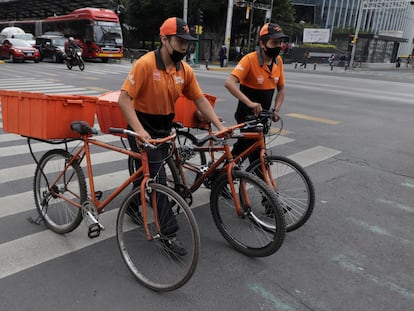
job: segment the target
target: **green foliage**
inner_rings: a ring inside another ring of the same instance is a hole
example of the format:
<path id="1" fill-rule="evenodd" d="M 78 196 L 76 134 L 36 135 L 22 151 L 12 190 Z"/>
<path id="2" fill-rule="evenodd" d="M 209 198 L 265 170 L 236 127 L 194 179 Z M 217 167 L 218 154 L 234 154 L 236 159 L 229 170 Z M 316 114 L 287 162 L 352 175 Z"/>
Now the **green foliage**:
<path id="1" fill-rule="evenodd" d="M 303 48 L 316 49 L 336 49 L 336 45 L 331 44 L 313 43 L 304 43 L 300 46 Z"/>

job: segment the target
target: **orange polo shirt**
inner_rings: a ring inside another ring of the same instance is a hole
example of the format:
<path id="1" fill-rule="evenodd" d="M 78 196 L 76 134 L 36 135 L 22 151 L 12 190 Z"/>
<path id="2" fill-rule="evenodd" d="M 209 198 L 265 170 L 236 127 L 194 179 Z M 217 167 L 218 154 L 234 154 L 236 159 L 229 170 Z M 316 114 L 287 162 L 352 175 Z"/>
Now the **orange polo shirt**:
<path id="1" fill-rule="evenodd" d="M 282 58 L 278 56 L 273 63 L 271 69 L 265 64 L 259 50 L 248 54 L 243 57 L 231 73 L 234 76 L 240 81 L 240 89 L 251 101 L 260 103 L 265 110 L 269 110 L 271 108 L 273 95 L 276 87 L 285 85 L 285 81 Z M 243 103 L 239 101 L 235 116 L 237 122 L 241 122 L 245 121 L 246 116 L 253 114 L 253 110 L 248 107 Z"/>
<path id="2" fill-rule="evenodd" d="M 160 51 L 157 50 L 146 54 L 136 61 L 120 89 L 127 92 L 132 99 L 136 111 L 152 115 L 168 115 L 174 113 L 174 104 L 179 95 L 182 93 L 192 101 L 204 96 L 200 88 L 193 71 L 189 65 L 184 62 L 177 63 L 175 67 L 168 71 L 167 70 L 161 58 Z"/>

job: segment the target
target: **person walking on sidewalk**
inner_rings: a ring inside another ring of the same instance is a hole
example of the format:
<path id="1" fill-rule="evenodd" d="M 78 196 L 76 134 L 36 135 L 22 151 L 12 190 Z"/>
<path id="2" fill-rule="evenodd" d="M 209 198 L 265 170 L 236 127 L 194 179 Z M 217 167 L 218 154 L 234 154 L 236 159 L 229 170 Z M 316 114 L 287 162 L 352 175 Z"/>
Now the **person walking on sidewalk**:
<path id="1" fill-rule="evenodd" d="M 260 29 L 260 34 L 259 43 L 260 49 L 244 56 L 233 70 L 225 82 L 225 86 L 231 94 L 239 100 L 235 115 L 235 118 L 238 123 L 245 122 L 248 115 L 258 115 L 263 109 L 270 110 L 275 89 L 277 89 L 274 105 L 275 110 L 273 117 L 274 122 L 279 120 L 279 114 L 285 95 L 285 81 L 283 63 L 280 53 L 282 41 L 288 37 L 284 34 L 280 26 L 273 23 L 267 23 Z M 254 142 L 253 140 L 239 139 L 234 145 L 232 151 L 233 155 L 238 155 L 249 147 Z M 249 161 L 251 162 L 258 158 L 260 151 L 252 153 L 249 157 Z"/>
<path id="2" fill-rule="evenodd" d="M 304 55 L 303 56 L 303 61 L 301 65 L 300 66 L 300 67 L 304 67 L 304 69 L 306 69 L 308 60 L 309 58 L 309 51 L 305 51 Z"/>
<path id="3" fill-rule="evenodd" d="M 193 100 L 206 119 L 210 121 L 220 130 L 224 129 L 213 109 L 200 88 L 195 75 L 190 65 L 181 60 L 187 55 L 188 42 L 198 40 L 190 35 L 187 23 L 180 18 L 173 17 L 166 19 L 160 28 L 160 37 L 161 45 L 157 50 L 147 53 L 135 62 L 122 86 L 118 102 L 123 115 L 128 124 L 128 128 L 133 130 L 139 135 L 141 140 L 166 137 L 170 134 L 174 115 L 174 103 L 181 93 Z M 163 242 L 166 248 L 179 255 L 186 255 L 186 249 L 182 242 L 177 238 L 178 224 L 168 202 L 158 204 L 158 211 Z M 166 184 L 166 175 L 163 163 L 166 152 L 160 148 L 148 151 L 150 171 L 150 177 L 154 178 L 158 177 L 159 183 Z M 134 222 L 140 224 L 140 212 L 137 205 L 131 203 L 127 212 Z M 132 138 L 128 138 L 132 150 L 138 153 L 137 141 Z M 136 164 L 139 168 L 142 164 L 137 160 Z M 135 182 L 134 187 L 139 186 L 139 182 Z M 166 201 L 164 196 L 159 199 Z"/>

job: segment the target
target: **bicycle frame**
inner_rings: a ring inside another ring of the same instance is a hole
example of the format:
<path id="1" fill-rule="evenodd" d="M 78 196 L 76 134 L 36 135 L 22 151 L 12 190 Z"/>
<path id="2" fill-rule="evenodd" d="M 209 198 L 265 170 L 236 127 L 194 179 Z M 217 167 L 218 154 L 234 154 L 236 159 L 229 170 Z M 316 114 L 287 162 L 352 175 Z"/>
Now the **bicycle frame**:
<path id="1" fill-rule="evenodd" d="M 129 185 L 135 180 L 142 177 L 141 188 L 141 202 L 144 206 L 142 215 L 145 229 L 148 240 L 152 239 L 147 222 L 147 215 L 145 206 L 146 202 L 145 193 L 145 188 L 150 180 L 149 166 L 148 161 L 148 155 L 144 149 L 142 153 L 138 153 L 100 141 L 95 139 L 91 139 L 88 135 L 81 135 L 80 139 L 83 143 L 72 156 L 69 162 L 66 164 L 64 169 L 50 185 L 48 185 L 50 192 L 56 183 L 63 178 L 66 179 L 65 173 L 72 164 L 76 161 L 82 162 L 86 158 L 86 164 L 90 194 L 90 200 L 96 208 L 98 213 L 102 213 L 105 207 Z M 125 180 L 122 184 L 115 189 L 102 201 L 98 200 L 96 194 L 93 173 L 90 147 L 92 145 L 97 146 L 102 148 L 121 153 L 139 160 L 142 162 L 142 166 Z M 155 193 L 152 193 L 152 209 L 153 211 L 155 224 L 158 232 L 160 231 L 160 226 L 158 222 L 157 211 L 155 204 Z M 82 208 L 81 204 L 75 202 L 61 193 L 53 193 L 58 197 L 63 200 L 78 208 Z M 172 136 L 161 140 L 157 140 L 159 143 L 170 140 Z M 70 181 L 70 178 L 65 182 Z"/>
<path id="2" fill-rule="evenodd" d="M 225 163 L 224 167 L 221 170 L 226 172 L 229 182 L 230 188 L 234 202 L 235 202 L 236 210 L 238 216 L 242 218 L 244 214 L 241 205 L 240 201 L 236 193 L 236 190 L 233 181 L 233 177 L 232 172 L 234 167 L 237 163 L 233 158 L 231 151 L 226 139 L 225 138 L 221 146 L 215 146 L 211 144 L 211 142 L 209 146 L 200 146 L 194 147 L 194 151 L 205 152 L 209 152 L 214 156 L 215 152 L 224 152 L 224 154 L 211 165 L 206 171 L 202 171 L 200 167 L 193 169 L 203 173 L 197 179 L 191 187 L 187 190 L 193 193 L 199 188 L 206 178 L 212 174 L 221 164 Z M 180 163 L 180 158 L 178 154 L 177 148 L 174 148 L 174 154 L 176 163 L 179 173 L 184 185 L 186 184 L 185 179 L 185 175 L 182 166 L 178 164 Z M 248 197 L 246 187 L 244 186 L 241 188 L 244 201 L 247 205 L 250 205 L 250 201 Z M 233 131 L 233 130 L 241 125 L 238 125 L 233 128 L 229 128 L 225 133 Z"/>

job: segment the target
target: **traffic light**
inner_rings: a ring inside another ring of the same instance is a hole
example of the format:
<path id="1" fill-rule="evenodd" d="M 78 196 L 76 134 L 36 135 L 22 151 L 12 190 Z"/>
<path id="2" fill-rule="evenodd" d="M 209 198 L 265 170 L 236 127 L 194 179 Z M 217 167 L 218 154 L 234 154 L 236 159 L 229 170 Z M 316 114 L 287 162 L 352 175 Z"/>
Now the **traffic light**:
<path id="1" fill-rule="evenodd" d="M 197 11 L 197 24 L 199 25 L 203 24 L 203 12 L 201 8 L 198 8 Z"/>

